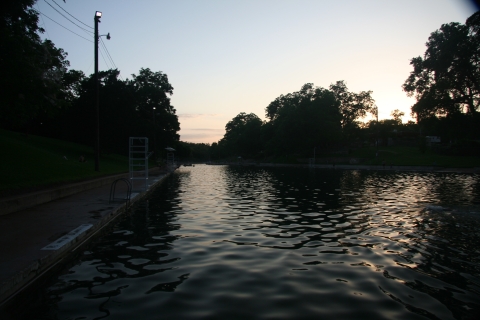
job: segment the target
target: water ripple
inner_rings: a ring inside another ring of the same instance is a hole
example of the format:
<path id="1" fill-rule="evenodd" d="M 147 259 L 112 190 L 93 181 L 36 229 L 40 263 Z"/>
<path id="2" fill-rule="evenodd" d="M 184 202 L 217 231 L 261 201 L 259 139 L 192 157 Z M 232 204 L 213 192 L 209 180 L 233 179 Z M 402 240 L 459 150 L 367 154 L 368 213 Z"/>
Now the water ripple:
<path id="1" fill-rule="evenodd" d="M 480 310 L 480 218 L 480 177 L 475 175 L 325 170 L 311 170 L 296 168 L 275 168 L 271 169 L 197 165 L 179 170 L 117 225 L 114 231 L 98 240 L 75 265 L 44 290 L 47 297 L 42 306 L 29 312 L 46 312 L 60 318 L 93 318 L 110 317 L 114 319 L 149 318 L 202 318 L 343 318 L 474 319 Z"/>

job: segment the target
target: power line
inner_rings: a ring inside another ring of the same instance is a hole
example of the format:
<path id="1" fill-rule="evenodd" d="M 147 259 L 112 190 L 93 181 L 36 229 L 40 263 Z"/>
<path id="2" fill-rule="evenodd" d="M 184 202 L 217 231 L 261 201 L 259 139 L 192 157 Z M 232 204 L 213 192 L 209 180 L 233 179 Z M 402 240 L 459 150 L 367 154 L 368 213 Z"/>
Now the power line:
<path id="1" fill-rule="evenodd" d="M 106 52 L 109 59 L 112 63 L 112 65 L 116 68 L 117 68 L 110 54 L 109 53 L 108 49 L 107 49 L 105 44 L 101 38 L 100 39 L 101 43 L 103 47 Z"/>
<path id="2" fill-rule="evenodd" d="M 90 70 L 93 64 L 94 60 L 94 58 L 92 58 L 90 64 L 87 69 L 84 69 L 88 71 L 86 72 L 91 72 L 88 70 Z"/>
<path id="3" fill-rule="evenodd" d="M 95 29 L 94 28 L 86 24 L 78 19 L 68 12 L 57 3 L 53 0 L 50 0 L 54 3 L 61 9 L 66 13 L 79 22 L 91 29 Z"/>
<path id="4" fill-rule="evenodd" d="M 103 47 L 107 54 L 111 62 L 114 67 L 114 68 L 118 70 L 118 68 L 114 62 L 113 59 L 110 54 L 105 44 L 101 38 L 100 37 L 101 44 L 102 42 Z M 123 78 L 120 73 L 119 75 L 122 80 L 123 80 Z"/>
<path id="5" fill-rule="evenodd" d="M 112 69 L 118 69 L 114 63 L 113 60 L 110 59 L 110 67 L 109 64 L 105 58 L 105 57 L 102 51 L 100 49 L 100 53 L 107 67 L 107 68 Z M 108 51 L 104 45 L 104 50 L 108 55 Z M 119 77 L 124 81 L 123 77 L 121 75 L 119 71 Z"/>
<path id="6" fill-rule="evenodd" d="M 40 16 L 42 20 L 43 26 L 45 27 L 45 31 L 47 34 L 49 38 L 51 38 L 49 34 L 47 28 L 46 30 L 46 25 L 42 16 Z M 39 13 L 38 7 L 38 4 L 35 4 L 36 8 L 36 9 Z"/>
<path id="7" fill-rule="evenodd" d="M 101 50 L 100 53 L 107 67 L 107 68 L 112 69 L 110 68 L 109 68 L 108 64 Z"/>
<path id="8" fill-rule="evenodd" d="M 93 32 L 82 27 L 77 24 L 68 18 L 59 11 L 49 3 L 45 0 L 45 4 L 46 3 L 52 8 L 56 11 L 66 19 L 78 27 L 86 32 L 90 33 L 94 33 Z"/>
<path id="9" fill-rule="evenodd" d="M 116 69 L 116 68 L 113 64 L 111 60 L 109 59 L 107 54 L 106 53 L 105 49 L 101 48 L 104 49 L 100 51 L 102 55 L 108 62 L 107 66 L 110 68 L 108 69 Z M 109 63 L 110 66 L 108 66 Z"/>
<path id="10" fill-rule="evenodd" d="M 99 40 L 99 41 L 101 45 L 101 47 L 105 53 L 107 57 L 112 65 L 113 66 L 114 66 L 114 62 L 113 64 L 111 57 L 108 54 L 107 50 L 104 43 L 101 38 L 101 36 Z"/>
<path id="11" fill-rule="evenodd" d="M 76 26 L 91 35 L 93 32 L 82 27 L 77 24 L 68 18 L 59 11 L 49 3 L 45 0 L 44 0 L 48 5 L 67 20 L 72 23 Z M 100 36 L 99 40 L 101 43 L 109 61 L 110 61 L 112 67 L 118 69 L 106 46 Z M 82 38 L 90 42 L 94 42 L 76 33 L 47 16 L 38 10 L 37 11 L 41 14 L 52 21 L 69 31 Z M 89 28 L 95 29 L 81 21 L 67 11 L 54 1 L 56 0 L 51 0 L 53 3 L 74 19 Z M 108 68 L 108 62 L 101 50 L 100 52 L 105 63 Z M 122 80 L 124 79 L 120 76 Z"/>
<path id="12" fill-rule="evenodd" d="M 94 42 L 78 34 L 64 26 L 57 22 L 51 18 L 47 16 L 41 12 L 37 10 L 39 13 L 52 21 L 57 24 L 74 34 L 88 41 L 93 43 Z"/>

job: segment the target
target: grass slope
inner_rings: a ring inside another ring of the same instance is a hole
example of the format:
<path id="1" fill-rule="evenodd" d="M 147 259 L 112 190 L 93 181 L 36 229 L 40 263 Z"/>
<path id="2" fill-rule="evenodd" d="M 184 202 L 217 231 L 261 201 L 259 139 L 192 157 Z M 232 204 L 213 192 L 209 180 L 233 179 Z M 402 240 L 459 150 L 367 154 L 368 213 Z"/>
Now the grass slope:
<path id="1" fill-rule="evenodd" d="M 100 172 L 94 172 L 94 154 L 91 147 L 81 145 L 65 141 L 13 132 L 0 129 L 1 164 L 0 169 L 0 189 L 4 196 L 37 189 L 67 182 L 79 181 L 111 174 L 128 172 L 128 157 L 111 154 L 102 156 L 100 162 Z M 85 156 L 87 162 L 78 162 L 81 155 Z"/>
<path id="2" fill-rule="evenodd" d="M 455 168 L 465 168 L 480 167 L 480 158 L 476 157 L 451 156 L 434 153 L 433 151 L 429 150 L 423 153 L 416 147 L 391 146 L 389 147 L 380 147 L 378 150 L 378 158 L 376 155 L 377 149 L 373 147 L 355 150 L 350 156 L 364 159 L 363 164 L 379 165 L 383 163 L 384 160 L 386 165 L 406 166 L 431 166 Z"/>

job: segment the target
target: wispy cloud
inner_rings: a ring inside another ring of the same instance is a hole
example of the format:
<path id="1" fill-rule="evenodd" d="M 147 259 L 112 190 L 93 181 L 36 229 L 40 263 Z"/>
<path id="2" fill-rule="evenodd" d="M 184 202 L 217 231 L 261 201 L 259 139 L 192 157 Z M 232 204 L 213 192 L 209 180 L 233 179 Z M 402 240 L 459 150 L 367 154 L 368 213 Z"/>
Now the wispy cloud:
<path id="1" fill-rule="evenodd" d="M 186 132 L 181 132 L 181 141 L 197 143 L 209 143 L 218 142 L 222 138 L 224 133 L 223 130 L 213 129 L 190 129 Z"/>
<path id="2" fill-rule="evenodd" d="M 186 114 L 178 114 L 178 117 L 181 118 L 198 118 L 211 117 L 215 117 L 223 115 L 221 114 L 188 114 L 184 113 Z"/>
<path id="3" fill-rule="evenodd" d="M 227 121 L 223 118 L 227 115 L 220 113 L 184 113 L 179 115 L 181 130 L 179 133 L 182 141 L 211 143 L 220 140 L 225 135 L 225 124 Z"/>
<path id="4" fill-rule="evenodd" d="M 222 129 L 216 129 L 200 128 L 188 128 L 190 129 L 186 129 L 186 131 L 202 131 L 209 132 L 222 133 L 226 130 Z"/>

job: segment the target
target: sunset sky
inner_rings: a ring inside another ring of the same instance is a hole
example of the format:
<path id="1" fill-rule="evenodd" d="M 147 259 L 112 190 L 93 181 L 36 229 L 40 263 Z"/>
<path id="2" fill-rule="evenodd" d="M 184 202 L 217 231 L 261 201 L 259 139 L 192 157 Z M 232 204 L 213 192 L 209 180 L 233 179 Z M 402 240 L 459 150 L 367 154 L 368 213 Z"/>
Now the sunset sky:
<path id="1" fill-rule="evenodd" d="M 389 118 L 392 110 L 399 109 L 405 113 L 404 121 L 409 120 L 410 108 L 415 100 L 406 96 L 400 87 L 411 72 L 410 59 L 424 54 L 429 35 L 444 23 L 455 22 L 463 23 L 477 9 L 466 0 L 346 0 L 338 1 L 316 0 L 186 0 L 169 1 L 153 0 L 132 1 L 121 0 L 39 0 L 34 8 L 41 12 L 39 24 L 47 31 L 42 35 L 67 52 L 72 69 L 81 70 L 87 75 L 94 73 L 94 56 L 93 31 L 95 10 L 103 13 L 99 27 L 101 35 L 111 33 L 111 40 L 102 39 L 109 53 L 100 45 L 99 70 L 118 68 L 124 80 L 144 68 L 166 73 L 174 89 L 171 101 L 179 116 L 181 141 L 213 143 L 222 138 L 226 123 L 241 112 L 254 113 L 263 119 L 267 105 L 280 95 L 298 91 L 305 82 L 325 88 L 338 80 L 344 80 L 351 92 L 371 90 L 378 106 L 380 119 Z"/>

